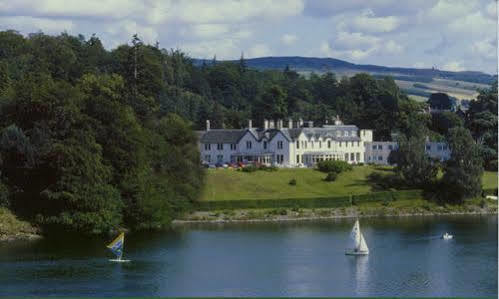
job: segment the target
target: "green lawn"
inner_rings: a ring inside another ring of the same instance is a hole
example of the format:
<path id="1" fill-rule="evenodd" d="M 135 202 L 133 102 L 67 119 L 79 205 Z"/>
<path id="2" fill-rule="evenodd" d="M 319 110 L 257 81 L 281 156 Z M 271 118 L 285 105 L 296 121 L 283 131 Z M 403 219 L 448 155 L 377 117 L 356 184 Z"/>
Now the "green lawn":
<path id="1" fill-rule="evenodd" d="M 205 187 L 202 195 L 201 200 L 229 200 L 252 199 L 289 198 L 329 196 L 340 196 L 352 194 L 362 194 L 370 192 L 371 188 L 366 181 L 366 177 L 371 173 L 375 171 L 385 172 L 390 170 L 384 170 L 380 168 L 377 170 L 370 166 L 357 166 L 351 171 L 340 174 L 335 182 L 327 182 L 323 181 L 327 174 L 311 169 L 280 169 L 274 172 L 258 171 L 251 173 L 247 173 L 230 169 L 208 169 Z M 289 181 L 294 178 L 298 181 L 296 186 L 289 185 Z"/>
<path id="2" fill-rule="evenodd" d="M 484 189 L 494 189 L 498 187 L 498 176 L 497 172 L 486 171 L 482 179 L 482 184 Z"/>
<path id="3" fill-rule="evenodd" d="M 373 172 L 380 172 L 386 174 L 391 173 L 391 167 L 355 166 L 352 171 L 340 174 L 335 182 L 325 182 L 323 180 L 327 174 L 311 169 L 280 169 L 276 172 L 258 171 L 250 173 L 243 172 L 232 169 L 207 169 L 206 183 L 200 200 L 231 200 L 254 199 L 299 198 L 331 196 L 338 196 L 362 194 L 368 193 L 372 191 L 371 187 L 367 182 L 367 176 Z M 485 172 L 483 179 L 483 188 L 489 189 L 498 187 L 497 172 Z M 298 181 L 296 186 L 289 185 L 289 181 L 294 178 Z"/>

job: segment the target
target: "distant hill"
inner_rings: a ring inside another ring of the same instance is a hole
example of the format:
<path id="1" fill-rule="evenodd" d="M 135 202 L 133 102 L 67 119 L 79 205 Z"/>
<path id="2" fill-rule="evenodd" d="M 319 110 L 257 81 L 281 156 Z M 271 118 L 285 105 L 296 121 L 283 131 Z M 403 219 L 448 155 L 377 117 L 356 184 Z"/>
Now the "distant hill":
<path id="1" fill-rule="evenodd" d="M 340 75 L 344 74 L 347 75 L 361 72 L 365 72 L 377 75 L 391 75 L 405 81 L 422 82 L 429 82 L 433 79 L 443 79 L 460 81 L 483 84 L 491 84 L 497 79 L 497 75 L 492 75 L 481 72 L 473 71 L 454 72 L 435 69 L 421 69 L 413 68 L 391 67 L 372 65 L 366 65 L 356 64 L 341 60 L 332 58 L 320 58 L 292 56 L 294 57 L 266 57 L 246 59 L 246 62 L 249 67 L 259 69 L 283 69 L 287 66 L 299 72 L 316 72 L 321 73 L 329 71 Z M 199 66 L 204 61 L 200 59 L 194 59 L 194 63 Z M 211 60 L 203 60 L 207 63 L 211 63 Z"/>

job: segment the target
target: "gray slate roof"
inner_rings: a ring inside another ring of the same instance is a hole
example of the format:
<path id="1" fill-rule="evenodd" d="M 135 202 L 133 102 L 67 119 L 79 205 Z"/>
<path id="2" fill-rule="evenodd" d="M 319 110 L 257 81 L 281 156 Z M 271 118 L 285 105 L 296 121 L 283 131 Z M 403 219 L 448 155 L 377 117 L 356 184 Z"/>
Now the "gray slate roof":
<path id="1" fill-rule="evenodd" d="M 358 128 L 353 125 L 342 125 L 340 126 L 330 126 L 319 128 L 284 128 L 280 130 L 276 129 L 268 129 L 266 130 L 253 128 L 251 129 L 214 129 L 207 131 L 197 131 L 199 139 L 201 143 L 209 143 L 213 144 L 218 143 L 238 143 L 239 141 L 248 131 L 252 133 L 258 141 L 267 140 L 271 140 L 280 132 L 290 141 L 296 139 L 302 132 L 308 138 L 318 139 L 319 137 L 323 139 L 328 138 L 340 141 L 360 141 L 360 137 L 356 136 L 343 136 L 337 137 L 336 135 L 338 130 L 344 131 L 345 130 L 358 132 Z"/>

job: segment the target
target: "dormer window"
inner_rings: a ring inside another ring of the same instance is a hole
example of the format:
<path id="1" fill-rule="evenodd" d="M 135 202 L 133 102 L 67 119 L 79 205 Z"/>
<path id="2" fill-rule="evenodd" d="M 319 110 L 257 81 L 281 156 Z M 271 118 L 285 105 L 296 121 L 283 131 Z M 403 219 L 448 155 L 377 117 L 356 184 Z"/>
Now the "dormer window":
<path id="1" fill-rule="evenodd" d="M 344 131 L 344 136 L 347 137 L 349 136 L 349 132 L 348 131 Z"/>

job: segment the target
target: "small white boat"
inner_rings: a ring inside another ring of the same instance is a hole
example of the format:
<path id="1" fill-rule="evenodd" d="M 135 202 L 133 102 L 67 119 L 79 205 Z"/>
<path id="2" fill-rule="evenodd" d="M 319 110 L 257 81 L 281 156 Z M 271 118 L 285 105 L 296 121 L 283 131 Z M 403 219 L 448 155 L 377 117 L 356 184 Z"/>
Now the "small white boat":
<path id="1" fill-rule="evenodd" d="M 130 260 L 122 259 L 123 254 L 124 240 L 124 234 L 123 232 L 111 242 L 107 247 L 108 248 L 116 255 L 116 259 L 110 259 L 109 261 L 113 262 L 117 262 L 121 263 L 126 262 L 130 262 Z"/>
<path id="2" fill-rule="evenodd" d="M 369 250 L 366 243 L 365 239 L 360 230 L 360 225 L 358 220 L 356 220 L 351 233 L 351 247 L 346 250 L 345 253 L 347 255 L 367 255 L 369 254 Z"/>
<path id="3" fill-rule="evenodd" d="M 446 232 L 443 236 L 442 234 L 442 239 L 447 240 L 453 239 L 453 235 L 450 235 L 450 234 Z"/>

